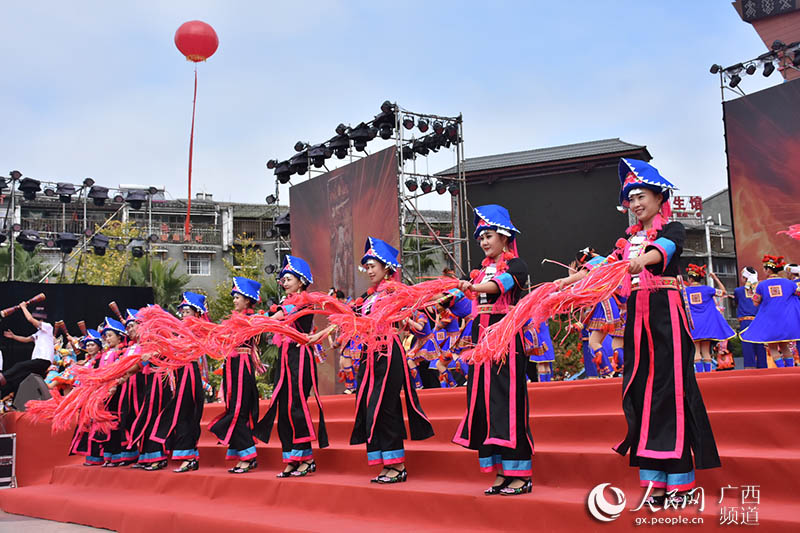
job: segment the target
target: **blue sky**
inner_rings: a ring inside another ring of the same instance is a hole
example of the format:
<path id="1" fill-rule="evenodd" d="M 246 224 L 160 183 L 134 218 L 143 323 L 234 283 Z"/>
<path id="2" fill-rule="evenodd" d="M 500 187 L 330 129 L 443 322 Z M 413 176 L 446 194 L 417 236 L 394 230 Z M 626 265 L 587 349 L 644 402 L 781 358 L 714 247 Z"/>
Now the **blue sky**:
<path id="1" fill-rule="evenodd" d="M 696 2 L 588 1 L 554 2 L 392 2 L 142 1 L 131 3 L 77 0 L 73 2 L 17 2 L 4 6 L 0 38 L 4 66 L 0 84 L 0 162 L 40 180 L 80 182 L 86 175 L 109 187 L 122 183 L 164 184 L 173 197 L 185 197 L 192 87 L 192 64 L 184 60 L 173 44 L 174 31 L 186 20 L 201 19 L 213 25 L 220 38 L 219 51 L 206 63 L 200 64 L 193 188 L 223 200 L 259 202 L 274 189 L 274 178 L 264 165 L 267 159 L 289 157 L 297 140 L 320 141 L 329 138 L 338 122 L 354 123 L 371 118 L 387 98 L 409 109 L 445 115 L 464 114 L 465 152 L 468 157 L 616 137 L 649 147 L 656 166 L 686 194 L 708 195 L 727 186 L 719 85 L 708 69 L 713 62 L 727 65 L 757 56 L 766 49 L 751 26 L 741 21 L 728 0 Z M 767 80 L 759 74 L 744 79 L 740 87 L 750 93 L 781 81 L 777 73 Z M 437 160 L 439 170 L 453 162 Z"/>

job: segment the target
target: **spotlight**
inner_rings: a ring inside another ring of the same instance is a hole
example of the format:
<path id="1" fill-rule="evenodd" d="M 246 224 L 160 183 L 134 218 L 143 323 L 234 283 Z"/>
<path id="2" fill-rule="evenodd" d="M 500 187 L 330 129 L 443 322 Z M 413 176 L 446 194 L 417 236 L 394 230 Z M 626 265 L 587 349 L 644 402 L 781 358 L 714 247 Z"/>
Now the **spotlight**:
<path id="1" fill-rule="evenodd" d="M 56 196 L 56 192 L 55 189 L 51 188 L 45 188 L 43 192 L 46 197 L 54 197 Z"/>
<path id="2" fill-rule="evenodd" d="M 401 162 L 411 159 L 415 158 L 415 153 L 412 145 L 406 145 L 401 148 L 400 159 L 401 157 Z"/>
<path id="3" fill-rule="evenodd" d="M 770 61 L 771 62 L 764 63 L 764 67 L 762 73 L 764 77 L 768 77 L 774 72 L 775 68 L 774 62 Z"/>
<path id="4" fill-rule="evenodd" d="M 141 239 L 135 239 L 131 241 L 131 253 L 134 258 L 140 258 L 144 256 L 144 249 L 146 245 L 145 241 Z"/>
<path id="5" fill-rule="evenodd" d="M 154 234 L 150 234 L 148 237 L 148 241 L 152 243 L 156 243 L 159 239 L 158 235 Z"/>
<path id="6" fill-rule="evenodd" d="M 446 127 L 445 132 L 445 136 L 453 143 L 457 142 L 458 136 L 458 127 L 455 123 L 451 123 Z"/>
<path id="7" fill-rule="evenodd" d="M 413 129 L 414 125 L 414 120 L 412 116 L 406 116 L 403 118 L 403 122 L 402 123 L 404 127 L 408 130 L 409 130 Z"/>
<path id="8" fill-rule="evenodd" d="M 290 213 L 288 212 L 276 218 L 274 224 L 273 224 L 281 236 L 288 236 L 290 233 Z"/>
<path id="9" fill-rule="evenodd" d="M 348 151 L 350 146 L 350 141 L 348 136 L 343 133 L 333 138 L 328 142 L 328 146 L 335 154 L 338 159 L 342 159 L 346 157 Z"/>
<path id="10" fill-rule="evenodd" d="M 795 49 L 792 62 L 793 66 L 797 68 L 800 68 L 800 48 L 796 49 Z"/>
<path id="11" fill-rule="evenodd" d="M 100 256 L 105 255 L 109 242 L 109 238 L 101 233 L 97 233 L 91 238 L 90 243 L 94 250 L 94 254 Z"/>
<path id="12" fill-rule="evenodd" d="M 46 242 L 45 240 L 45 247 L 49 248 L 51 249 L 56 247 L 56 243 L 54 239 L 50 238 L 48 238 Z"/>
<path id="13" fill-rule="evenodd" d="M 273 228 L 268 228 L 265 233 L 266 237 L 270 239 L 274 238 L 278 236 L 278 231 Z"/>
<path id="14" fill-rule="evenodd" d="M 333 155 L 333 151 L 329 147 L 324 144 L 319 144 L 314 146 L 309 149 L 308 155 L 312 160 L 313 165 L 317 168 L 321 168 L 324 164 L 325 159 L 329 158 Z"/>
<path id="15" fill-rule="evenodd" d="M 22 177 L 22 173 L 21 172 L 17 170 L 14 170 L 10 172 L 10 176 L 12 180 L 18 180 Z"/>
<path id="16" fill-rule="evenodd" d="M 416 139 L 413 144 L 413 151 L 419 154 L 424 156 L 428 155 L 429 151 L 427 147 L 424 139 Z"/>
<path id="17" fill-rule="evenodd" d="M 31 230 L 23 230 L 17 237 L 17 241 L 22 247 L 26 252 L 33 253 L 37 245 L 41 243 L 41 240 L 37 231 Z"/>
<path id="18" fill-rule="evenodd" d="M 298 141 L 294 146 L 294 148 L 296 152 L 300 152 L 308 148 L 308 144 L 302 141 Z"/>
<path id="19" fill-rule="evenodd" d="M 729 83 L 730 84 L 728 84 L 730 88 L 734 88 L 737 87 L 741 80 L 741 77 L 737 74 L 733 74 L 730 78 Z"/>
<path id="20" fill-rule="evenodd" d="M 4 178 L 0 177 L 0 194 L 6 188 L 7 184 L 6 180 Z"/>
<path id="21" fill-rule="evenodd" d="M 757 68 L 755 64 L 751 63 L 746 67 L 745 71 L 748 75 L 752 75 L 756 72 L 756 68 Z"/>
<path id="22" fill-rule="evenodd" d="M 267 168 L 270 169 L 274 169 L 279 163 L 277 159 L 270 159 L 266 164 Z"/>
<path id="23" fill-rule="evenodd" d="M 389 125 L 385 123 L 380 126 L 379 133 L 380 137 L 384 140 L 386 140 L 390 139 L 393 133 L 393 128 Z"/>
<path id="24" fill-rule="evenodd" d="M 429 127 L 428 122 L 426 119 L 419 119 L 417 123 L 417 126 L 420 132 L 424 133 L 427 132 Z"/>
<path id="25" fill-rule="evenodd" d="M 277 164 L 275 168 L 274 173 L 279 183 L 284 184 L 288 183 L 290 179 L 291 173 L 289 160 L 283 161 Z"/>
<path id="26" fill-rule="evenodd" d="M 434 152 L 438 152 L 438 151 L 441 146 L 441 136 L 433 134 L 435 135 L 429 135 L 422 139 L 426 147 L 430 150 Z"/>
<path id="27" fill-rule="evenodd" d="M 348 128 L 342 123 L 340 123 L 335 129 L 336 134 L 340 136 L 345 134 L 347 132 Z"/>
<path id="28" fill-rule="evenodd" d="M 125 244 L 120 242 L 115 245 L 115 250 L 119 252 L 124 252 L 126 248 L 126 246 Z"/>
<path id="29" fill-rule="evenodd" d="M 721 66 L 717 64 L 713 64 L 710 68 L 710 73 L 713 74 L 718 74 L 719 72 L 722 68 Z"/>
<path id="30" fill-rule="evenodd" d="M 441 121 L 437 120 L 435 121 L 434 121 L 432 126 L 435 133 L 438 134 L 442 134 L 444 130 L 444 127 Z"/>
<path id="31" fill-rule="evenodd" d="M 18 223 L 16 223 L 12 225 L 12 231 L 17 232 L 21 231 L 22 226 Z"/>
<path id="32" fill-rule="evenodd" d="M 88 227 L 85 231 L 84 229 L 84 235 L 87 237 L 91 237 L 93 232 L 93 230 L 89 228 Z"/>
<path id="33" fill-rule="evenodd" d="M 267 275 L 271 275 L 275 274 L 278 270 L 278 266 L 274 264 L 270 264 L 265 266 L 264 271 Z"/>
<path id="34" fill-rule="evenodd" d="M 394 103 L 393 105 L 390 101 L 386 100 L 381 106 L 381 111 L 384 113 L 388 114 L 393 112 L 395 108 Z"/>
<path id="35" fill-rule="evenodd" d="M 145 191 L 139 190 L 132 190 L 127 193 L 125 200 L 128 204 L 129 203 L 134 210 L 139 210 L 147 199 Z"/>
<path id="36" fill-rule="evenodd" d="M 57 185 L 56 192 L 58 195 L 61 203 L 71 203 L 71 196 L 76 193 L 76 189 L 73 184 L 60 182 Z"/>
<path id="37" fill-rule="evenodd" d="M 0 233 L 0 244 L 4 243 L 7 238 L 6 234 L 4 233 Z"/>
<path id="38" fill-rule="evenodd" d="M 122 194 L 120 193 L 118 193 L 114 196 L 113 201 L 113 202 L 119 204 L 124 202 L 124 198 Z"/>
<path id="39" fill-rule="evenodd" d="M 20 182 L 18 189 L 23 192 L 24 199 L 30 201 L 35 200 L 36 193 L 41 190 L 40 183 L 39 181 L 31 178 L 23 178 Z"/>
<path id="40" fill-rule="evenodd" d="M 418 184 L 415 178 L 409 178 L 405 181 L 405 185 L 408 190 L 408 191 L 413 192 L 417 190 L 418 188 Z"/>
<path id="41" fill-rule="evenodd" d="M 83 180 L 83 187 L 88 188 L 92 187 L 95 183 L 95 182 L 92 178 L 88 178 L 88 177 Z"/>
<path id="42" fill-rule="evenodd" d="M 275 203 L 277 199 L 275 195 L 271 194 L 267 196 L 265 200 L 268 205 L 271 205 Z"/>
<path id="43" fill-rule="evenodd" d="M 776 40 L 772 43 L 771 48 L 773 51 L 777 51 L 782 49 L 786 47 L 785 43 L 779 40 Z"/>
<path id="44" fill-rule="evenodd" d="M 370 128 L 363 122 L 349 131 L 347 135 L 353 142 L 354 148 L 358 151 L 365 151 L 366 145 L 369 141 L 375 138 L 377 131 L 375 128 Z"/>
<path id="45" fill-rule="evenodd" d="M 152 196 L 158 193 L 159 191 L 159 189 L 158 188 L 154 186 L 150 186 L 147 191 L 150 196 Z"/>
<path id="46" fill-rule="evenodd" d="M 453 196 L 458 196 L 460 189 L 457 183 L 455 182 L 451 182 L 447 188 L 449 193 Z"/>
<path id="47" fill-rule="evenodd" d="M 373 126 L 379 129 L 379 134 L 382 139 L 387 140 L 392 136 L 396 118 L 393 111 L 390 107 L 388 111 L 382 111 L 380 114 L 376 115 L 373 121 Z M 385 102 L 382 108 L 383 110 L 388 102 Z"/>
<path id="48" fill-rule="evenodd" d="M 422 180 L 420 187 L 424 194 L 430 193 L 433 187 L 431 182 L 427 177 Z"/>
<path id="49" fill-rule="evenodd" d="M 305 150 L 292 157 L 289 161 L 289 169 L 290 173 L 295 173 L 299 175 L 304 175 L 308 168 L 308 155 Z"/>
<path id="50" fill-rule="evenodd" d="M 74 233 L 68 232 L 59 233 L 55 242 L 55 245 L 59 248 L 62 253 L 67 254 L 71 253 L 73 249 L 78 243 L 78 237 Z"/>
<path id="51" fill-rule="evenodd" d="M 443 181 L 439 180 L 436 184 L 435 191 L 436 189 L 437 194 L 442 195 L 446 192 L 447 192 L 447 187 Z"/>

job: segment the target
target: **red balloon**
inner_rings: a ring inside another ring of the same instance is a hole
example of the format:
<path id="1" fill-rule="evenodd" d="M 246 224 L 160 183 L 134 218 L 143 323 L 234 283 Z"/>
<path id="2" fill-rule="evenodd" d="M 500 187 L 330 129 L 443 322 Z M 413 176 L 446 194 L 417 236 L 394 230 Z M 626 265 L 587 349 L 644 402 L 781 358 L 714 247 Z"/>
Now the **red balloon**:
<path id="1" fill-rule="evenodd" d="M 219 42 L 218 37 L 214 29 L 208 24 L 201 21 L 196 20 L 183 23 L 176 32 L 174 39 L 176 46 L 186 59 L 195 62 L 204 61 L 215 53 L 218 47 Z"/>

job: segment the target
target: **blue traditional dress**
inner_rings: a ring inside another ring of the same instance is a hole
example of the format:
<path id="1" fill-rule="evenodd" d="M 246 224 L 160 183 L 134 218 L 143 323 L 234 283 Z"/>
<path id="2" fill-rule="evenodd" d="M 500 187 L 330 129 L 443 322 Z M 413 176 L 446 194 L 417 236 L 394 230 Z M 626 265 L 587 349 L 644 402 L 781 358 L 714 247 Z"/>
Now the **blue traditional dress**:
<path id="1" fill-rule="evenodd" d="M 774 275 L 758 283 L 753 299 L 754 304 L 758 306 L 758 312 L 750 325 L 741 334 L 742 340 L 749 343 L 765 343 L 787 342 L 800 340 L 800 287 L 796 282 Z"/>
<path id="2" fill-rule="evenodd" d="M 717 341 L 723 341 L 732 338 L 736 335 L 716 306 L 715 297 L 723 295 L 721 291 L 705 285 L 692 285 L 684 287 L 692 320 L 692 327 L 690 333 L 694 341 L 710 340 Z"/>
<path id="3" fill-rule="evenodd" d="M 751 324 L 757 313 L 758 308 L 753 302 L 753 297 L 755 293 L 755 286 L 751 286 L 748 282 L 745 286 L 734 288 L 734 300 L 736 304 L 737 312 L 737 318 L 739 322 L 739 335 Z M 742 342 L 743 365 L 745 369 L 752 368 L 767 368 L 766 349 L 763 344 L 758 344 Z"/>

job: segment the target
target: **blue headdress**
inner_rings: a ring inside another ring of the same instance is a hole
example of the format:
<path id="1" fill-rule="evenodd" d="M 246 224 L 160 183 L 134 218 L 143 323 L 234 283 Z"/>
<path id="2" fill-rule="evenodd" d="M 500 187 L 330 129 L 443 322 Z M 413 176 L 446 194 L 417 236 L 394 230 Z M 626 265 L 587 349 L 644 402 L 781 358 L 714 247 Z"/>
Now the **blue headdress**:
<path id="1" fill-rule="evenodd" d="M 102 350 L 103 345 L 101 335 L 97 330 L 91 329 L 87 329 L 87 335 L 82 338 L 80 342 L 81 346 L 86 350 L 86 345 L 90 342 L 92 342 L 99 346 Z"/>
<path id="2" fill-rule="evenodd" d="M 182 294 L 182 302 L 177 306 L 178 310 L 182 307 L 189 307 L 195 310 L 202 315 L 207 314 L 206 300 L 206 296 L 193 292 L 187 291 Z"/>
<path id="3" fill-rule="evenodd" d="M 138 317 L 138 310 L 130 308 L 127 308 L 124 323 L 126 327 L 128 323 L 132 321 L 136 321 Z"/>
<path id="4" fill-rule="evenodd" d="M 668 202 L 671 190 L 677 190 L 677 187 L 661 176 L 657 169 L 648 163 L 640 160 L 621 158 L 618 168 L 619 178 L 621 183 L 620 200 L 621 205 L 627 207 L 629 203 L 629 198 L 630 192 L 636 189 L 648 189 L 663 195 L 664 204 Z"/>
<path id="5" fill-rule="evenodd" d="M 306 286 L 307 286 L 313 283 L 313 276 L 309 264 L 302 258 L 296 256 L 286 255 L 283 260 L 283 265 L 279 275 L 280 278 L 286 273 L 290 273 L 296 277 Z"/>
<path id="6" fill-rule="evenodd" d="M 500 234 L 507 236 L 511 242 L 520 231 L 512 223 L 507 209 L 501 206 L 493 204 L 481 206 L 474 208 L 474 223 L 476 227 L 473 238 L 477 239 L 484 230 L 493 230 Z"/>
<path id="7" fill-rule="evenodd" d="M 360 261 L 363 266 L 369 259 L 374 259 L 380 262 L 386 266 L 396 270 L 400 268 L 399 257 L 400 252 L 398 250 L 382 240 L 374 237 L 367 237 L 364 254 Z"/>
<path id="8" fill-rule="evenodd" d="M 243 277 L 233 277 L 233 286 L 231 291 L 231 295 L 238 293 L 247 298 L 257 303 L 261 301 L 260 292 L 261 285 L 259 282 Z"/>
<path id="9" fill-rule="evenodd" d="M 104 334 L 108 331 L 113 331 L 121 336 L 126 336 L 126 330 L 124 325 L 120 322 L 114 319 L 109 317 L 105 317 L 104 324 L 103 322 L 101 333 Z"/>

